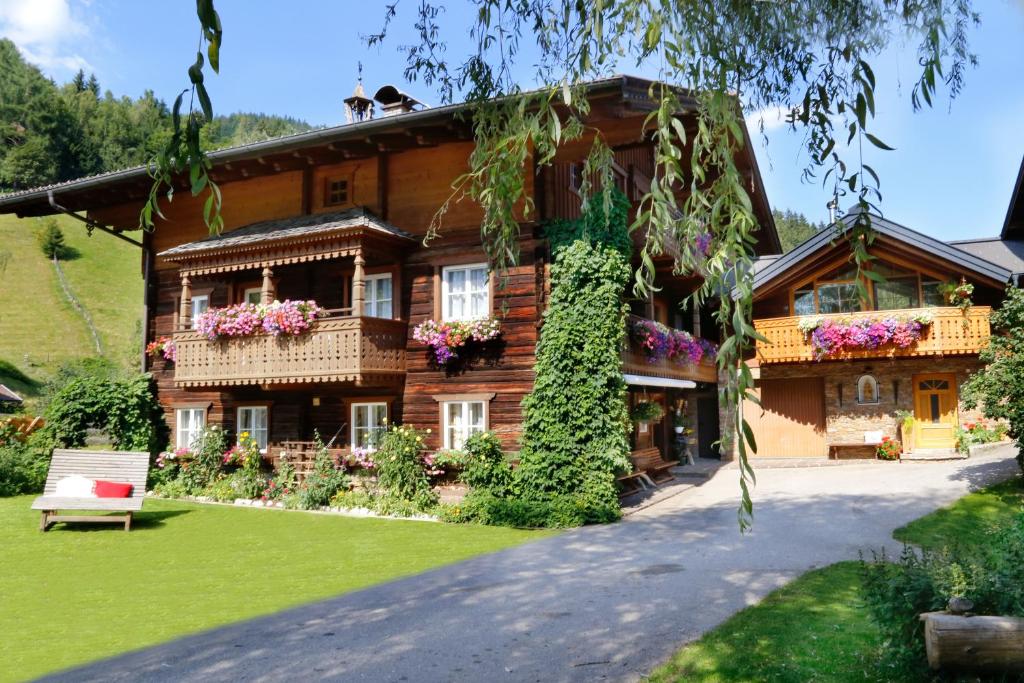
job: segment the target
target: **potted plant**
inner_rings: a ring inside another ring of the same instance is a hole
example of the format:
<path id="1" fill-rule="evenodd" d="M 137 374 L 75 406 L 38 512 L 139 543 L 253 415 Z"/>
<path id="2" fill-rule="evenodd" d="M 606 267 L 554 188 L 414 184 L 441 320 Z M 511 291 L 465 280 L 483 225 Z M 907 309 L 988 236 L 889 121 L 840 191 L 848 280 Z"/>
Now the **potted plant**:
<path id="1" fill-rule="evenodd" d="M 911 411 L 903 410 L 898 410 L 895 414 L 905 452 L 910 452 L 913 450 L 915 418 Z"/>
<path id="2" fill-rule="evenodd" d="M 630 415 L 632 422 L 643 423 L 645 422 L 654 423 L 661 421 L 665 414 L 663 406 L 659 403 L 647 401 L 643 401 L 636 404 L 631 411 Z"/>
<path id="3" fill-rule="evenodd" d="M 888 460 L 898 460 L 903 449 L 900 441 L 892 439 L 886 435 L 878 445 L 876 450 L 876 454 L 879 459 Z"/>
<path id="4" fill-rule="evenodd" d="M 674 430 L 677 435 L 683 435 L 688 426 L 688 419 L 686 415 L 682 410 L 677 408 L 673 416 L 673 422 Z"/>

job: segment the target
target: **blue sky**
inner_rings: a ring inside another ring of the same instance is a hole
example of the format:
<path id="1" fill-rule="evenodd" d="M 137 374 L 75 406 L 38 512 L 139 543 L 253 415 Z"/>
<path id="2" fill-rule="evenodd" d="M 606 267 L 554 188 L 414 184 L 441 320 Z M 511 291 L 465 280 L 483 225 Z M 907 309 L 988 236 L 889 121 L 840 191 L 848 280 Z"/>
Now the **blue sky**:
<path id="1" fill-rule="evenodd" d="M 883 212 L 891 219 L 946 240 L 996 235 L 1001 227 L 1012 185 L 1024 153 L 1024 72 L 1020 67 L 1024 40 L 1024 0 L 976 0 L 983 24 L 970 35 L 980 65 L 968 73 L 965 91 L 952 103 L 944 95 L 934 109 L 913 113 L 910 102 L 916 58 L 912 47 L 894 43 L 875 65 L 878 80 L 876 133 L 897 151 L 865 150 L 865 158 L 882 175 Z M 366 48 L 360 36 L 378 29 L 383 19 L 383 1 L 295 0 L 288 2 L 217 0 L 225 29 L 221 73 L 207 80 L 217 112 L 254 111 L 291 115 L 319 125 L 342 122 L 341 100 L 351 92 L 360 60 L 368 88 L 385 83 L 403 83 L 404 60 L 395 46 L 413 41 L 410 12 L 417 3 L 406 0 L 390 41 L 383 48 Z M 169 102 L 188 83 L 184 71 L 193 58 L 198 32 L 192 0 L 158 2 L 130 0 L 0 0 L 0 36 L 11 37 L 28 58 L 59 82 L 66 80 L 80 67 L 96 73 L 104 89 L 137 97 L 147 87 Z M 768 143 L 757 140 L 757 154 L 772 206 L 799 210 L 815 220 L 825 219 L 829 190 L 800 180 L 803 163 L 800 134 L 789 131 L 771 112 L 765 117 Z M 466 11 L 457 0 L 449 0 L 451 35 L 443 36 L 453 51 L 466 44 Z M 415 83 L 406 88 L 429 103 L 437 98 L 424 85 Z M 653 77 L 651 70 L 623 63 L 620 71 Z"/>

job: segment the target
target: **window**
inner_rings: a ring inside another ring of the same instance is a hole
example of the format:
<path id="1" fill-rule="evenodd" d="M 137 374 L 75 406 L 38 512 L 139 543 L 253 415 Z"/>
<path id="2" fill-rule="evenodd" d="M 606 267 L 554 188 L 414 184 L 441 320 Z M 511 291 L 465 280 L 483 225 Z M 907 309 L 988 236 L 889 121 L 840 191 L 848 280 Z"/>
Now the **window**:
<path id="1" fill-rule="evenodd" d="M 194 295 L 191 300 L 191 317 L 193 328 L 197 317 L 209 309 L 209 295 L 204 294 L 202 295 Z"/>
<path id="2" fill-rule="evenodd" d="M 485 405 L 483 401 L 450 401 L 443 404 L 443 417 L 444 449 L 461 449 L 469 436 L 482 432 L 486 429 L 485 418 Z"/>
<path id="3" fill-rule="evenodd" d="M 919 307 L 918 290 L 918 280 L 916 275 L 907 277 L 895 277 L 889 278 L 884 282 L 874 282 L 874 290 L 875 306 L 876 310 L 889 310 Z"/>
<path id="4" fill-rule="evenodd" d="M 879 398 L 877 382 L 873 376 L 869 375 L 862 375 L 858 381 L 857 386 L 857 401 L 861 404 L 875 404 L 879 403 Z"/>
<path id="5" fill-rule="evenodd" d="M 373 435 L 383 430 L 386 426 L 387 414 L 387 403 L 356 403 L 352 405 L 352 447 L 365 447 L 371 443 Z"/>
<path id="6" fill-rule="evenodd" d="M 268 417 L 268 408 L 264 406 L 244 406 L 237 409 L 237 433 L 240 437 L 242 432 L 248 432 L 262 452 L 266 452 L 268 445 L 269 424 Z"/>
<path id="7" fill-rule="evenodd" d="M 940 290 L 941 282 L 929 279 L 927 280 L 922 280 L 921 286 L 923 302 L 923 305 L 927 307 L 940 306 L 946 306 L 946 300 Z"/>
<path id="8" fill-rule="evenodd" d="M 253 288 L 245 288 L 243 296 L 243 303 L 259 305 L 262 301 L 262 290 L 258 286 Z"/>
<path id="9" fill-rule="evenodd" d="M 365 277 L 365 292 L 364 315 L 381 318 L 393 318 L 392 276 L 389 272 L 385 274 L 371 275 Z"/>
<path id="10" fill-rule="evenodd" d="M 206 413 L 206 408 L 178 408 L 176 412 L 176 448 L 191 448 L 197 441 L 205 425 Z"/>
<path id="11" fill-rule="evenodd" d="M 339 180 L 330 180 L 327 184 L 325 202 L 326 205 L 341 205 L 349 203 L 349 182 L 344 178 Z"/>
<path id="12" fill-rule="evenodd" d="M 816 310 L 815 301 L 815 296 L 813 288 L 804 288 L 796 291 L 794 295 L 794 315 L 798 315 L 802 316 L 815 314 Z"/>
<path id="13" fill-rule="evenodd" d="M 485 318 L 490 315 L 489 277 L 486 264 L 477 264 L 468 266 L 445 267 L 442 273 L 442 316 L 444 320 L 469 320 Z"/>
<path id="14" fill-rule="evenodd" d="M 819 312 L 823 314 L 856 312 L 860 310 L 860 305 L 858 289 L 856 283 L 829 283 L 818 285 Z"/>

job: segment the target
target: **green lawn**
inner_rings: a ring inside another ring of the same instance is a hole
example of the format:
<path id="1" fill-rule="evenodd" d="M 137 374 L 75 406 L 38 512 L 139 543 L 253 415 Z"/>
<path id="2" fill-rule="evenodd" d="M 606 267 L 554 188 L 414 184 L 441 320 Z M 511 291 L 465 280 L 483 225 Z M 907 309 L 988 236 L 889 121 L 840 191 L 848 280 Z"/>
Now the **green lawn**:
<path id="1" fill-rule="evenodd" d="M 1006 523 L 1024 510 L 1024 485 L 1019 477 L 965 496 L 952 505 L 938 510 L 896 530 L 892 536 L 897 540 L 928 548 L 936 548 L 955 542 L 962 544 L 974 542 L 984 542 L 984 534 L 980 533 Z"/>
<path id="2" fill-rule="evenodd" d="M 879 633 L 869 621 L 861 600 L 858 562 L 844 562 L 810 572 L 766 597 L 761 603 L 738 613 L 695 643 L 677 652 L 670 661 L 652 673 L 650 680 L 656 683 L 691 681 L 866 681 L 885 680 L 875 674 L 872 660 L 867 655 L 879 645 Z"/>
<path id="3" fill-rule="evenodd" d="M 881 638 L 862 603 L 858 562 L 843 562 L 804 574 L 794 582 L 768 595 L 760 604 L 741 611 L 696 642 L 678 651 L 671 660 L 653 672 L 650 680 L 660 683 L 690 681 L 722 682 L 747 681 L 885 681 L 893 680 L 877 667 L 875 655 Z M 896 539 L 930 548 L 975 539 L 983 543 L 983 532 L 1021 512 L 1024 501 L 1024 478 L 1017 478 L 965 496 L 952 505 L 920 518 L 893 533 Z"/>
<path id="4" fill-rule="evenodd" d="M 482 526 L 352 518 L 296 512 L 203 505 L 157 499 L 147 500 L 130 533 L 104 526 L 59 526 L 44 535 L 38 531 L 38 513 L 28 510 L 32 497 L 0 498 L 0 629 L 4 641 L 0 680 L 21 680 L 201 630 L 339 594 L 517 544 L 549 534 Z"/>

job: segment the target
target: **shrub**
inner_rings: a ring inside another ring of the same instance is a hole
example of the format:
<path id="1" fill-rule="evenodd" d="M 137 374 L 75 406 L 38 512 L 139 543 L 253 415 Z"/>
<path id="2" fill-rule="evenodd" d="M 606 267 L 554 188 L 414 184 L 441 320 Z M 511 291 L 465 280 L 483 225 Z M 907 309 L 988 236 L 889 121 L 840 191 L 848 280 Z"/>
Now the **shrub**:
<path id="1" fill-rule="evenodd" d="M 979 353 L 979 359 L 986 365 L 983 369 L 969 377 L 963 386 L 962 399 L 966 407 L 971 408 L 981 404 L 985 416 L 991 419 L 1006 421 L 1008 435 L 1018 443 L 1019 448 L 1024 447 L 1024 290 L 1009 285 L 1003 304 L 999 310 L 991 313 L 992 328 L 1002 334 L 992 334 L 987 346 Z M 1024 450 L 1018 450 L 1017 462 L 1024 470 Z"/>
<path id="2" fill-rule="evenodd" d="M 592 523 L 605 523 L 615 521 L 621 515 L 617 501 L 612 505 L 608 505 L 605 498 L 599 495 L 589 498 L 585 495 L 550 494 L 543 496 L 520 497 L 516 496 L 499 496 L 486 489 L 472 489 L 460 504 L 441 506 L 439 510 L 442 520 L 454 522 L 475 522 L 483 524 L 524 528 L 566 528 Z"/>
<path id="3" fill-rule="evenodd" d="M 605 211 L 605 197 L 599 194 L 590 198 L 585 206 L 582 218 L 574 221 L 558 220 L 552 221 L 545 225 L 544 233 L 550 244 L 552 253 L 555 254 L 579 240 L 598 246 L 615 249 L 627 260 L 632 256 L 632 241 L 628 230 L 630 203 L 627 196 L 617 188 L 612 188 L 608 197 L 610 210 Z"/>
<path id="4" fill-rule="evenodd" d="M 490 491 L 493 495 L 503 496 L 508 493 L 512 480 L 512 470 L 504 455 L 497 437 L 491 431 L 471 435 L 464 444 L 465 460 L 459 479 L 472 488 Z"/>
<path id="5" fill-rule="evenodd" d="M 945 609 L 952 598 L 966 598 L 973 603 L 972 613 L 1024 617 L 1024 514 L 1020 514 L 1011 524 L 989 533 L 988 542 L 966 547 L 951 547 L 936 551 L 919 551 L 906 546 L 896 563 L 890 563 L 884 553 L 863 564 L 864 596 L 871 615 L 887 639 L 884 655 L 890 666 L 903 671 L 924 669 L 923 623 L 917 618 L 921 613 Z"/>
<path id="6" fill-rule="evenodd" d="M 241 467 L 231 474 L 240 498 L 253 499 L 260 498 L 267 489 L 268 479 L 262 470 L 263 466 L 263 459 L 258 445 L 248 432 L 243 431 L 239 436 L 239 442 L 235 448 L 240 455 L 236 460 Z"/>
<path id="7" fill-rule="evenodd" d="M 1007 429 L 1004 424 L 997 424 L 991 428 L 981 423 L 973 423 L 969 422 L 956 429 L 955 434 L 957 452 L 968 453 L 971 446 L 1001 441 L 1005 436 Z"/>
<path id="8" fill-rule="evenodd" d="M 47 428 L 64 447 L 83 447 L 89 427 L 103 429 L 110 437 L 116 450 L 146 451 L 155 454 L 166 444 L 167 430 L 155 393 L 151 377 L 147 374 L 108 376 L 104 368 L 94 372 L 86 372 L 73 376 L 52 395 L 46 411 Z"/>
<path id="9" fill-rule="evenodd" d="M 315 459 L 313 471 L 309 473 L 298 487 L 294 496 L 287 498 L 285 503 L 290 507 L 296 507 L 300 509 L 316 509 L 328 505 L 336 494 L 348 486 L 348 478 L 332 457 L 326 447 L 317 435 L 317 454 Z"/>
<path id="10" fill-rule="evenodd" d="M 381 495 L 412 503 L 423 511 L 436 505 L 436 494 L 432 491 L 423 456 L 424 444 L 424 433 L 411 427 L 391 425 L 377 435 L 374 459 Z"/>
<path id="11" fill-rule="evenodd" d="M 12 442 L 6 445 L 0 446 L 0 497 L 39 492 L 43 487 L 47 472 L 48 462 L 46 458 L 41 458 L 28 446 L 19 442 Z"/>

